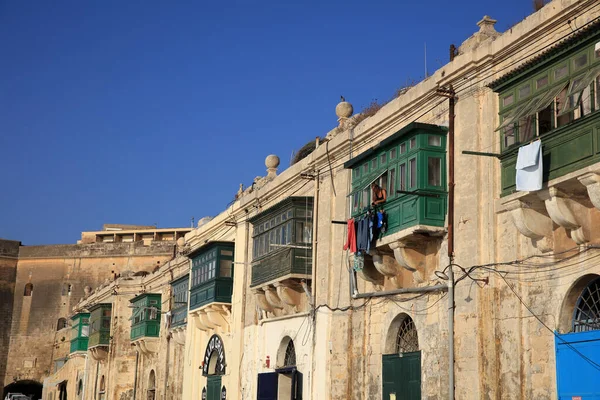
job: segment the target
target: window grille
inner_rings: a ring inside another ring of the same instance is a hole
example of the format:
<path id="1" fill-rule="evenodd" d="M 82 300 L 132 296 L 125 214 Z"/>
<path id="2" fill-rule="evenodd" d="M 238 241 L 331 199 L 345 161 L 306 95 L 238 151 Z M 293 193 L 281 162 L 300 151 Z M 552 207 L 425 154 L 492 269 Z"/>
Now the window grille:
<path id="1" fill-rule="evenodd" d="M 413 321 L 410 317 L 406 317 L 402 322 L 398 330 L 398 334 L 396 344 L 396 350 L 399 354 L 403 353 L 414 352 L 419 351 L 418 338 L 416 328 Z"/>
<path id="2" fill-rule="evenodd" d="M 600 277 L 591 282 L 582 292 L 578 298 L 573 316 L 573 332 L 585 332 L 595 330 L 600 330 Z"/>
<path id="3" fill-rule="evenodd" d="M 292 340 L 290 340 L 287 346 L 285 351 L 284 362 L 284 367 L 288 367 L 297 365 L 296 364 L 296 356 L 294 344 Z"/>

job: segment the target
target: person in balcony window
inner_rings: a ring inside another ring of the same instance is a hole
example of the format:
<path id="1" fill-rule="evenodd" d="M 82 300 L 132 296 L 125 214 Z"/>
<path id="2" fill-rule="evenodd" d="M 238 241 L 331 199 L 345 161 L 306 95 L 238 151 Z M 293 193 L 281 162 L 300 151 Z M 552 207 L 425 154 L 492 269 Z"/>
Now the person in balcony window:
<path id="1" fill-rule="evenodd" d="M 379 186 L 378 184 L 374 183 L 371 184 L 372 194 L 372 206 L 377 206 L 377 205 L 385 203 L 387 198 L 387 191 Z"/>

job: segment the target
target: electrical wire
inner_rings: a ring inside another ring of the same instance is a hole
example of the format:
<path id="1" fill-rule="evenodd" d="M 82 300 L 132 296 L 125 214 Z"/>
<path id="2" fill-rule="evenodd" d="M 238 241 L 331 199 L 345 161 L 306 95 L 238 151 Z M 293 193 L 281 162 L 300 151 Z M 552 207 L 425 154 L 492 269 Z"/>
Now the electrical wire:
<path id="1" fill-rule="evenodd" d="M 506 285 L 512 292 L 522 305 L 528 310 L 531 315 L 537 319 L 539 323 L 549 331 L 555 338 L 561 342 L 566 345 L 588 363 L 599 371 L 600 371 L 600 365 L 582 353 L 571 344 L 571 343 L 564 339 L 553 330 L 536 314 L 533 311 L 523 300 L 512 286 L 508 282 L 501 273 L 495 271 L 503 280 Z"/>

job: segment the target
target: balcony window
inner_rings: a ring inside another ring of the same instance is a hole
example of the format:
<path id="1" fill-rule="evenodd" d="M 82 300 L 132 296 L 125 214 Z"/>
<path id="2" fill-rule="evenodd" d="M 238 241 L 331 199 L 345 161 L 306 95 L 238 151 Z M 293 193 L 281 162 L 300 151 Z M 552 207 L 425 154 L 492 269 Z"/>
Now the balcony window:
<path id="1" fill-rule="evenodd" d="M 79 351 L 86 351 L 88 347 L 89 333 L 89 325 L 90 313 L 79 313 L 71 316 L 71 329 L 70 352 L 73 353 Z"/>
<path id="2" fill-rule="evenodd" d="M 217 302 L 230 303 L 233 286 L 234 264 L 234 244 L 231 242 L 209 242 L 209 243 L 193 251 L 189 256 L 192 261 L 191 279 L 190 300 L 190 310 L 194 309 L 213 302 Z M 270 238 L 262 234 L 263 240 L 261 246 L 266 246 Z M 263 232 L 266 226 L 261 226 Z"/>
<path id="3" fill-rule="evenodd" d="M 171 283 L 171 290 L 172 294 L 171 301 L 171 327 L 180 326 L 187 323 L 188 300 L 189 288 L 188 289 L 189 281 L 189 275 L 186 275 L 176 280 Z"/>
<path id="4" fill-rule="evenodd" d="M 444 226 L 446 203 L 446 170 L 446 128 L 427 124 L 413 123 L 346 163 L 344 167 L 352 169 L 352 191 L 349 196 L 352 217 L 360 217 L 370 208 L 372 200 L 371 183 L 376 183 L 387 191 L 387 201 L 377 208 L 384 209 L 388 215 L 388 234 L 419 223 L 435 226 Z M 378 165 L 377 169 L 370 169 L 367 174 L 354 172 L 363 166 L 363 160 L 384 154 L 390 154 L 396 148 L 401 149 L 396 157 L 387 159 L 387 163 Z M 419 193 L 431 195 L 427 197 L 416 195 Z M 415 193 L 398 193 L 398 191 L 411 192 Z"/>
<path id="5" fill-rule="evenodd" d="M 600 23 L 596 22 L 594 27 L 576 34 L 536 57 L 523 67 L 510 72 L 489 85 L 500 97 L 499 117 L 500 123 L 496 129 L 500 133 L 502 173 L 502 196 L 508 195 L 515 190 L 515 166 L 518 148 L 540 137 L 542 141 L 544 181 L 551 180 L 600 161 L 600 149 L 597 145 L 598 138 L 596 133 L 600 128 L 600 59 L 597 55 L 596 45 L 600 40 Z"/>
<path id="6" fill-rule="evenodd" d="M 543 73 L 503 88 L 500 96 L 502 100 L 500 110 L 500 124 L 496 130 L 501 132 L 503 150 L 508 150 L 513 146 L 526 143 L 557 128 L 563 127 L 588 115 L 597 110 L 600 105 L 597 94 L 600 90 L 599 82 L 600 72 L 600 59 L 596 58 L 590 63 L 593 46 L 589 46 L 583 52 L 556 62 Z M 549 79 L 548 74 L 551 70 L 553 79 Z"/>
<path id="7" fill-rule="evenodd" d="M 252 286 L 265 283 L 286 276 L 301 276 L 310 278 L 312 270 L 312 249 L 313 213 L 313 197 L 291 197 L 251 218 L 250 222 L 254 225 L 252 241 L 253 241 Z M 381 160 L 379 156 L 371 159 L 368 163 L 362 164 L 354 171 L 355 176 L 362 176 L 363 169 L 369 171 L 369 166 L 377 166 Z M 268 224 L 268 221 L 276 220 L 278 215 L 285 215 L 286 219 L 278 223 Z M 358 204 L 363 201 L 363 192 L 353 198 Z M 264 226 L 263 230 L 259 229 Z"/>
<path id="8" fill-rule="evenodd" d="M 110 342 L 111 324 L 112 304 L 108 303 L 100 303 L 90 308 L 89 333 L 89 347 L 102 346 L 108 346 Z"/>
<path id="9" fill-rule="evenodd" d="M 161 294 L 144 293 L 144 294 L 137 296 L 130 301 L 132 310 L 132 314 L 131 319 L 132 321 L 130 337 L 132 341 L 143 337 L 158 337 L 160 330 L 161 304 Z"/>

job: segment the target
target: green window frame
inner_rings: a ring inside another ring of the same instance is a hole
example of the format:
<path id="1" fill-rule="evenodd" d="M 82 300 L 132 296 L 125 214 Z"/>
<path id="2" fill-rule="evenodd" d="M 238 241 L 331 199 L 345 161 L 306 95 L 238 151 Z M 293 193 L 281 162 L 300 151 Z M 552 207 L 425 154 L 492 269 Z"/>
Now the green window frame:
<path id="1" fill-rule="evenodd" d="M 253 261 L 264 258 L 288 245 L 308 244 L 312 244 L 313 218 L 313 206 L 312 198 L 296 197 L 292 197 L 287 207 L 281 208 L 276 208 L 258 219 L 254 220 L 253 225 L 258 226 L 264 225 L 265 227 L 263 231 L 253 235 L 252 240 L 253 253 L 252 256 Z M 376 158 L 358 168 L 362 169 L 378 158 Z"/>
<path id="2" fill-rule="evenodd" d="M 600 86 L 600 57 L 596 57 L 595 46 L 596 40 L 578 52 L 565 57 L 550 64 L 545 69 L 530 77 L 513 82 L 499 93 L 500 103 L 500 123 L 497 129 L 501 138 L 501 148 L 504 152 L 581 118 L 597 110 L 600 98 L 597 93 Z"/>

